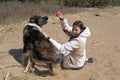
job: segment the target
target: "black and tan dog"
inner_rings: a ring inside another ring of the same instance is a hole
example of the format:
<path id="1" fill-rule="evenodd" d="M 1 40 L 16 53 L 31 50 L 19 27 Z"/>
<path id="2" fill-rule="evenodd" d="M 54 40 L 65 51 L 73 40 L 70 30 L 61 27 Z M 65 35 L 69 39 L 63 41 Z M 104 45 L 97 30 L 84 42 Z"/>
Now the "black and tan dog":
<path id="1" fill-rule="evenodd" d="M 48 19 L 48 17 L 43 17 L 36 15 L 32 17 L 31 17 L 29 21 L 25 27 L 23 33 L 23 40 L 24 44 L 22 56 L 23 60 L 23 64 L 25 67 L 24 73 L 25 72 L 31 71 L 34 72 L 35 70 L 35 64 L 38 63 L 39 63 L 43 62 L 48 64 L 49 68 L 50 74 L 54 74 L 53 71 L 53 65 L 58 63 L 62 60 L 63 56 L 63 55 L 58 54 L 57 50 L 56 49 L 48 39 L 49 38 L 45 38 L 45 37 L 41 32 L 41 30 L 42 26 L 46 24 Z"/>

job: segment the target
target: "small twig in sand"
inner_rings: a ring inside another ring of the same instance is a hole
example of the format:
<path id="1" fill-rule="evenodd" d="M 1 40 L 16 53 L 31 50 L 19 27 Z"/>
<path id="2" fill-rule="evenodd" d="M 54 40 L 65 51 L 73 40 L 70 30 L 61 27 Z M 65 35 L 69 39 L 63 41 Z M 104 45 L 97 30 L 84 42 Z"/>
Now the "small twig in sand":
<path id="1" fill-rule="evenodd" d="M 89 80 L 92 80 L 93 74 L 94 73 L 93 71 L 90 75 Z"/>
<path id="2" fill-rule="evenodd" d="M 3 26 L 1 29 L 0 27 L 0 32 L 3 31 Z"/>
<path id="3" fill-rule="evenodd" d="M 22 66 L 18 65 L 10 65 L 12 66 L 8 66 L 2 67 L 0 65 L 0 69 L 10 68 L 13 67 L 17 67 L 22 68 Z"/>
<path id="4" fill-rule="evenodd" d="M 4 79 L 5 80 L 9 80 L 10 73 L 8 72 Z"/>

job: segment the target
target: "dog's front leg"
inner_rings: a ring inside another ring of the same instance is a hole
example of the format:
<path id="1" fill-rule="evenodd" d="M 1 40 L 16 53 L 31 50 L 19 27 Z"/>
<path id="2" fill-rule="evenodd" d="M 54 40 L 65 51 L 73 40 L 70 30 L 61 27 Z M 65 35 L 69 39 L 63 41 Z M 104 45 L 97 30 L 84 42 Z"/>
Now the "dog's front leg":
<path id="1" fill-rule="evenodd" d="M 57 75 L 56 74 L 53 69 L 53 64 L 52 63 L 48 63 L 49 68 L 49 72 L 51 76 Z"/>
<path id="2" fill-rule="evenodd" d="M 30 60 L 30 57 L 29 57 L 27 65 L 24 71 L 25 73 L 29 71 L 30 69 L 31 64 L 32 64 Z"/>

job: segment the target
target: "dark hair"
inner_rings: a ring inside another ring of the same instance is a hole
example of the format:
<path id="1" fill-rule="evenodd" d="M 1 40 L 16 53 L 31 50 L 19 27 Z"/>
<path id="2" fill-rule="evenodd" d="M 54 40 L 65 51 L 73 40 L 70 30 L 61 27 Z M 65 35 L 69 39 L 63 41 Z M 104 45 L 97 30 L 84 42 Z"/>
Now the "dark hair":
<path id="1" fill-rule="evenodd" d="M 82 31 L 81 32 L 85 30 L 86 27 L 84 25 L 82 21 L 75 21 L 73 24 L 73 26 L 79 26 Z"/>

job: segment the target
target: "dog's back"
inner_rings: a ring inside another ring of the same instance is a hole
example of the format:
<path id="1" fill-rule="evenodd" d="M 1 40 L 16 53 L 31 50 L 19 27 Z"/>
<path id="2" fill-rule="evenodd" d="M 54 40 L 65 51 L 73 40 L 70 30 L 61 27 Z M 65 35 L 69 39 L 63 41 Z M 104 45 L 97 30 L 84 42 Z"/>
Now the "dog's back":
<path id="1" fill-rule="evenodd" d="M 38 30 L 33 27 L 35 26 L 30 26 L 28 25 L 24 28 L 23 35 L 24 33 L 23 38 L 24 45 L 25 45 L 27 49 L 32 48 L 33 48 L 33 45 L 35 41 L 40 41 L 38 40 L 42 39 L 46 37 Z"/>

